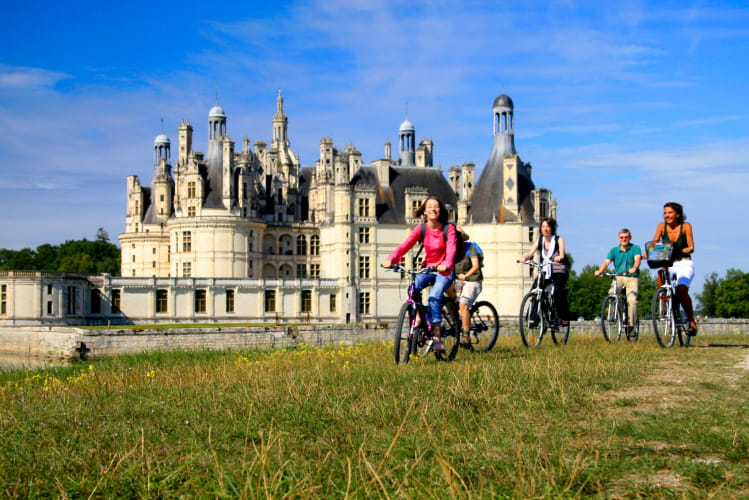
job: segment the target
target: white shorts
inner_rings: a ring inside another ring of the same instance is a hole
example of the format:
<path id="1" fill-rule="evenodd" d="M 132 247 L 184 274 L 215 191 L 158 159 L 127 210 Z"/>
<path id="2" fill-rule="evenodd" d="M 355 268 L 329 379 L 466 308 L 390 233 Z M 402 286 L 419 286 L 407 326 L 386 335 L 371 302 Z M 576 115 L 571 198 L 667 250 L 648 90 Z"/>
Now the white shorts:
<path id="1" fill-rule="evenodd" d="M 466 304 L 468 307 L 472 306 L 482 290 L 482 283 L 478 282 L 464 281 L 456 280 L 456 291 L 460 294 L 457 302 Z"/>
<path id="2" fill-rule="evenodd" d="M 692 259 L 683 259 L 681 260 L 675 261 L 670 269 L 672 280 L 676 281 L 677 285 L 684 285 L 689 287 L 694 276 L 694 265 Z"/>

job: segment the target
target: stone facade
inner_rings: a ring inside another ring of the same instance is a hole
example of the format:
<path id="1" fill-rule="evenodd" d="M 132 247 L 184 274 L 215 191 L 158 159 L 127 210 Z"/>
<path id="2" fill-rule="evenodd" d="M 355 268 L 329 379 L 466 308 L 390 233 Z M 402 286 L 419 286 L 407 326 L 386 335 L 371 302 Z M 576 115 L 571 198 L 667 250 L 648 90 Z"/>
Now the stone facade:
<path id="1" fill-rule="evenodd" d="M 525 267 L 514 264 L 538 236 L 538 220 L 557 213 L 550 189 L 535 189 L 530 164 L 521 161 L 514 144 L 514 106 L 504 93 L 493 102 L 494 146 L 477 182 L 473 162 L 449 167 L 447 179 L 434 163 L 434 145 L 429 138 L 416 143 L 414 126 L 407 118 L 399 128 L 397 159 L 393 157 L 390 141 L 385 143 L 384 156 L 367 164 L 353 144 L 338 150 L 331 138 L 322 138 L 314 166 L 303 166 L 291 146 L 283 97 L 279 91 L 270 144 L 245 138 L 239 152 L 228 134 L 227 116 L 218 103 L 209 112 L 207 154 L 194 150 L 192 124 L 184 120 L 179 124 L 177 154 L 173 162 L 170 139 L 163 133 L 154 139 L 152 179 L 146 187 L 135 174 L 127 177 L 127 209 L 124 232 L 119 236 L 122 254 L 121 277 L 79 277 L 41 273 L 0 275 L 4 292 L 0 324 L 53 323 L 174 323 L 256 321 L 360 322 L 394 318 L 404 297 L 405 280 L 378 267 L 418 221 L 412 214 L 428 195 L 436 195 L 448 206 L 451 220 L 464 228 L 483 248 L 485 265 L 483 298 L 492 301 L 503 316 L 514 316 L 530 280 Z"/>

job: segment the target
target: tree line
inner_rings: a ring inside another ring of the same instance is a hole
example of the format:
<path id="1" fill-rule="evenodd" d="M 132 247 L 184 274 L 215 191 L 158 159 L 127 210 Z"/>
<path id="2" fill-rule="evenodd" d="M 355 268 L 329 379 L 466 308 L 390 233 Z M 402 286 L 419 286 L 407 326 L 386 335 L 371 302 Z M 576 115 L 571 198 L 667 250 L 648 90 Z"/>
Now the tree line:
<path id="1" fill-rule="evenodd" d="M 34 249 L 26 248 L 20 250 L 0 249 L 0 270 L 30 270 L 67 272 L 91 275 L 107 273 L 118 277 L 120 273 L 120 249 L 109 241 L 109 235 L 103 228 L 99 228 L 93 241 L 85 239 L 79 240 L 69 240 L 59 245 L 43 244 Z"/>

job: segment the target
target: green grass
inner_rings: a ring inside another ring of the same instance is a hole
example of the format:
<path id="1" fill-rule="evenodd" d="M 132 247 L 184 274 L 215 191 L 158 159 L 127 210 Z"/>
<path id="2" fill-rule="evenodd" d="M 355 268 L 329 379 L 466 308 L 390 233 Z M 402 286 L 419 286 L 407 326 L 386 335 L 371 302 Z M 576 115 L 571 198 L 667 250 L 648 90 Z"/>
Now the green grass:
<path id="1" fill-rule="evenodd" d="M 0 372 L 0 497 L 132 498 L 218 497 L 223 498 L 463 498 L 658 497 L 662 498 L 749 497 L 749 373 L 736 365 L 749 354 L 743 335 L 697 337 L 694 349 L 661 349 L 649 338 L 638 344 L 606 344 L 596 336 L 572 336 L 568 347 L 521 348 L 519 338 L 501 338 L 492 353 L 471 356 L 462 350 L 454 363 L 438 363 L 431 357 L 395 367 L 390 344 L 372 344 L 270 351 L 161 353 L 118 358 L 43 370 Z M 736 347 L 708 347 L 709 343 L 732 344 Z"/>

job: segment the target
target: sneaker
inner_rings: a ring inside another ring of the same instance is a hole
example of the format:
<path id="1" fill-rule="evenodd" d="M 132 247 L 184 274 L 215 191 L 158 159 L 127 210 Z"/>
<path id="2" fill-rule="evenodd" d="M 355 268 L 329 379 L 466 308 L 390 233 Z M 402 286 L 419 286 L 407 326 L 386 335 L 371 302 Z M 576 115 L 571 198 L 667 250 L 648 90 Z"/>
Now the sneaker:
<path id="1" fill-rule="evenodd" d="M 443 352 L 445 351 L 443 342 L 440 340 L 434 340 L 431 346 L 431 350 L 435 352 Z"/>

